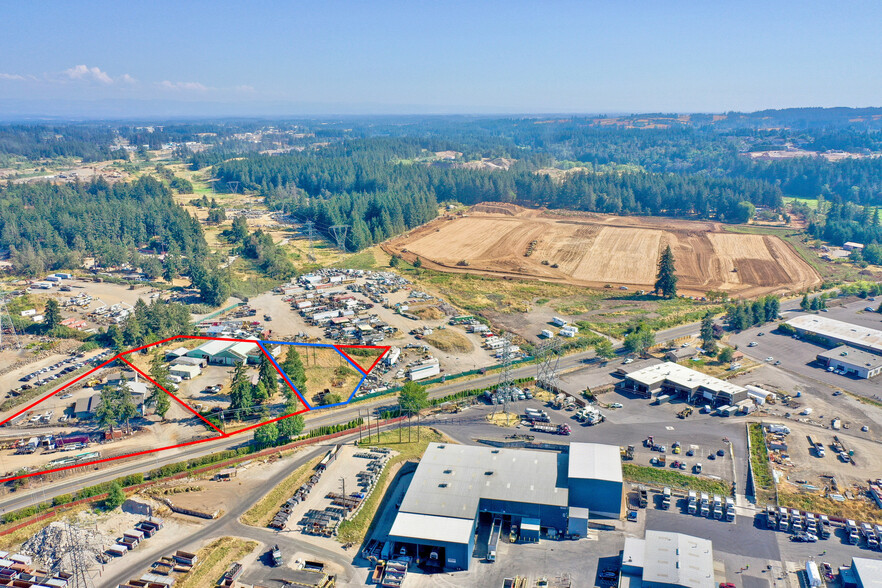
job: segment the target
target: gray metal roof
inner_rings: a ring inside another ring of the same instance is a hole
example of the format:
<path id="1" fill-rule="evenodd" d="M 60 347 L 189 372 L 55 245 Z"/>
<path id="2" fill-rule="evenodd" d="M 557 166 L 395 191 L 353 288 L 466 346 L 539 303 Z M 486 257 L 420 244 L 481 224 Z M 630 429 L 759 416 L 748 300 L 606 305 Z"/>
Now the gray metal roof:
<path id="1" fill-rule="evenodd" d="M 876 353 L 882 353 L 882 331 L 868 328 L 837 320 L 813 315 L 799 315 L 786 322 L 793 327 L 855 346 L 870 350 Z"/>
<path id="2" fill-rule="evenodd" d="M 618 446 L 592 443 L 570 443 L 569 456 L 568 478 L 573 479 L 593 479 L 616 482 L 622 482 L 621 454 Z"/>
<path id="3" fill-rule="evenodd" d="M 400 507 L 400 512 L 469 519 L 475 519 L 481 498 L 523 503 L 551 505 L 567 507 L 568 493 L 566 482 L 566 456 L 560 453 L 528 450 L 431 443 L 422 458 Z"/>
<path id="4" fill-rule="evenodd" d="M 646 530 L 643 573 L 642 577 L 643 583 L 665 584 L 691 588 L 714 588 L 715 584 L 712 542 L 710 540 L 677 533 Z"/>
<path id="5" fill-rule="evenodd" d="M 427 540 L 440 542 L 459 543 L 469 543 L 472 534 L 474 519 L 468 519 L 427 515 L 403 512 L 399 512 L 388 535 L 396 537 Z"/>
<path id="6" fill-rule="evenodd" d="M 855 557 L 852 560 L 852 570 L 858 577 L 863 588 L 882 588 L 882 561 L 873 559 Z"/>
<path id="7" fill-rule="evenodd" d="M 835 360 L 841 363 L 857 367 L 873 369 L 882 365 L 882 356 L 870 352 L 844 345 L 832 349 L 819 354 L 818 357 Z M 844 351 L 847 355 L 842 355 Z"/>

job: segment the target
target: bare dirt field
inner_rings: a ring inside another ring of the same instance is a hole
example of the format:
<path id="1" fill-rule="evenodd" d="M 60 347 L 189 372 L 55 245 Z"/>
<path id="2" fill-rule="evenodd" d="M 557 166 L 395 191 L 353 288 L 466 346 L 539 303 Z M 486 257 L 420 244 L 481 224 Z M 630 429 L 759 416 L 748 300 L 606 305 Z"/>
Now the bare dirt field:
<path id="1" fill-rule="evenodd" d="M 626 217 L 533 210 L 506 204 L 480 204 L 460 216 L 445 216 L 385 243 L 382 247 L 387 253 L 401 255 L 412 263 L 418 256 L 425 267 L 442 271 L 472 273 L 504 277 L 522 277 L 594 287 L 609 285 L 650 290 L 655 279 L 657 260 L 665 246 L 670 245 L 674 253 L 681 292 L 701 296 L 709 290 L 725 291 L 734 297 L 752 297 L 766 294 L 800 291 L 819 284 L 822 277 L 786 243 L 776 236 L 728 233 L 719 222 L 645 217 Z"/>

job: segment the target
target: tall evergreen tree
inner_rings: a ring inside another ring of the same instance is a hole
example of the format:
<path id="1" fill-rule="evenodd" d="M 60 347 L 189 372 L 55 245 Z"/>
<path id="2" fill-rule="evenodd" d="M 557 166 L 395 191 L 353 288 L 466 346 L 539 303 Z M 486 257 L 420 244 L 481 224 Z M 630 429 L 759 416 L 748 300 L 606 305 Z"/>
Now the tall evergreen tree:
<path id="1" fill-rule="evenodd" d="M 714 319 L 712 314 L 709 310 L 702 319 L 700 333 L 701 344 L 705 354 L 712 355 L 716 353 L 717 346 L 713 327 Z"/>
<path id="2" fill-rule="evenodd" d="M 169 371 L 164 362 L 161 354 L 158 352 L 153 355 L 150 366 L 150 375 L 152 380 L 157 384 L 168 391 L 170 382 L 169 375 Z M 147 399 L 148 403 L 154 404 L 154 412 L 164 420 L 166 414 L 170 408 L 170 399 L 164 390 L 154 384 Z"/>
<path id="3" fill-rule="evenodd" d="M 272 363 L 265 354 L 262 354 L 259 366 L 259 382 L 263 384 L 267 398 L 272 398 L 278 391 L 278 373 Z"/>
<path id="4" fill-rule="evenodd" d="M 654 286 L 654 293 L 659 293 L 668 298 L 675 297 L 677 292 L 676 287 L 678 278 L 675 273 L 674 257 L 670 245 L 668 245 L 663 252 L 658 263 L 658 268 L 657 279 Z"/>
<path id="5" fill-rule="evenodd" d="M 44 316 L 44 323 L 49 330 L 55 329 L 57 327 L 61 325 L 61 316 L 58 302 L 54 298 L 50 298 L 45 305 Z"/>

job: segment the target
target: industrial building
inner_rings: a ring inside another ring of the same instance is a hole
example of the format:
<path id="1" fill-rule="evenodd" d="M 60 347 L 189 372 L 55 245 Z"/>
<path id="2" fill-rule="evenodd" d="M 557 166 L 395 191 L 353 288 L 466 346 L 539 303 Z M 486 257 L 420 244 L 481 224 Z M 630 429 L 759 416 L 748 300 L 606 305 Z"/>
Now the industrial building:
<path id="1" fill-rule="evenodd" d="M 232 366 L 238 363 L 246 363 L 255 364 L 260 362 L 262 352 L 256 341 L 241 341 L 235 342 L 216 340 L 211 340 L 188 352 L 187 357 L 203 359 L 210 364 Z M 276 346 L 267 350 L 275 357 L 281 353 L 281 346 Z"/>
<path id="2" fill-rule="evenodd" d="M 620 454 L 618 446 L 576 443 L 571 444 L 569 453 L 433 443 L 428 447 L 415 472 L 389 533 L 389 540 L 394 543 L 395 553 L 403 552 L 421 561 L 437 561 L 440 567 L 448 569 L 469 569 L 479 528 L 496 519 L 516 530 L 523 541 L 538 541 L 540 537 L 585 536 L 589 517 L 620 517 L 622 508 L 622 480 Z"/>
<path id="3" fill-rule="evenodd" d="M 666 395 L 673 397 L 685 397 L 688 402 L 693 403 L 701 402 L 716 405 L 726 405 L 733 406 L 748 399 L 747 389 L 688 368 L 672 362 L 664 362 L 625 374 L 623 380 L 616 385 L 619 390 L 648 398 Z"/>
<path id="4" fill-rule="evenodd" d="M 882 588 L 882 560 L 853 557 L 851 567 L 845 568 L 840 568 L 843 588 Z"/>
<path id="5" fill-rule="evenodd" d="M 712 541 L 680 533 L 646 530 L 645 540 L 627 536 L 622 554 L 622 561 L 619 588 L 715 588 L 715 583 Z"/>
<path id="6" fill-rule="evenodd" d="M 819 354 L 815 358 L 826 368 L 832 368 L 836 370 L 844 370 L 846 374 L 865 379 L 872 378 L 882 373 L 882 356 L 859 349 L 843 345 Z"/>
<path id="7" fill-rule="evenodd" d="M 170 375 L 179 377 L 186 380 L 194 378 L 201 374 L 201 368 L 197 365 L 173 364 L 169 369 L 169 373 Z"/>
<path id="8" fill-rule="evenodd" d="M 801 315 L 788 320 L 787 324 L 794 328 L 800 335 L 808 335 L 825 340 L 831 345 L 846 345 L 876 354 L 882 354 L 882 331 L 868 328 L 833 319 L 812 315 Z"/>

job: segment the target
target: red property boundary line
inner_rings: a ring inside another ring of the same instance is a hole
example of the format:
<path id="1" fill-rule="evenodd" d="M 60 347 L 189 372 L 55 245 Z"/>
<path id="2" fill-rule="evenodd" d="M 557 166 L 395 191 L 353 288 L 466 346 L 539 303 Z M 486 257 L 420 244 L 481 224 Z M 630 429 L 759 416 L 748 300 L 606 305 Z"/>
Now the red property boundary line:
<path id="1" fill-rule="evenodd" d="M 122 352 L 109 359 L 39 399 L 0 422 L 0 426 L 31 410 L 36 406 L 80 381 L 96 371 L 117 360 L 129 366 L 153 385 L 163 391 L 214 430 L 219 435 L 168 446 L 144 450 L 111 457 L 13 476 L 0 478 L 0 483 L 31 477 L 38 476 L 135 457 L 157 452 L 186 447 L 236 435 L 297 415 L 313 410 L 291 383 L 286 375 L 267 352 L 262 340 L 241 339 L 216 337 L 178 335 Z M 123 356 L 167 343 L 177 339 L 194 339 L 199 340 L 256 343 L 278 373 L 296 395 L 305 408 L 299 411 L 254 424 L 229 433 L 224 433 L 194 409 L 160 385 Z M 334 349 L 362 372 L 363 376 L 367 376 L 390 348 L 386 346 L 347 346 L 306 344 L 308 345 Z M 361 348 L 382 350 L 379 356 L 366 371 L 339 348 L 341 347 Z M 282 342 L 267 341 L 271 346 Z M 288 345 L 299 346 L 296 342 Z"/>
<path id="2" fill-rule="evenodd" d="M 368 426 L 360 425 L 358 427 L 330 434 L 297 441 L 281 446 L 270 448 L 251 454 L 235 457 L 215 463 L 171 475 L 124 488 L 125 491 L 137 491 L 154 485 L 162 481 L 174 480 L 200 474 L 206 471 L 228 467 L 235 464 L 308 445 L 316 444 L 343 436 L 351 435 L 368 430 Z M 53 516 L 59 512 L 87 503 L 94 503 L 107 497 L 109 493 L 103 493 L 53 507 L 48 510 L 0 532 L 0 536 L 4 536 Z M 407 417 L 403 416 L 385 420 L 380 426 L 384 428 L 391 424 L 402 421 Z M 375 426 L 371 425 L 370 430 L 375 430 Z"/>

